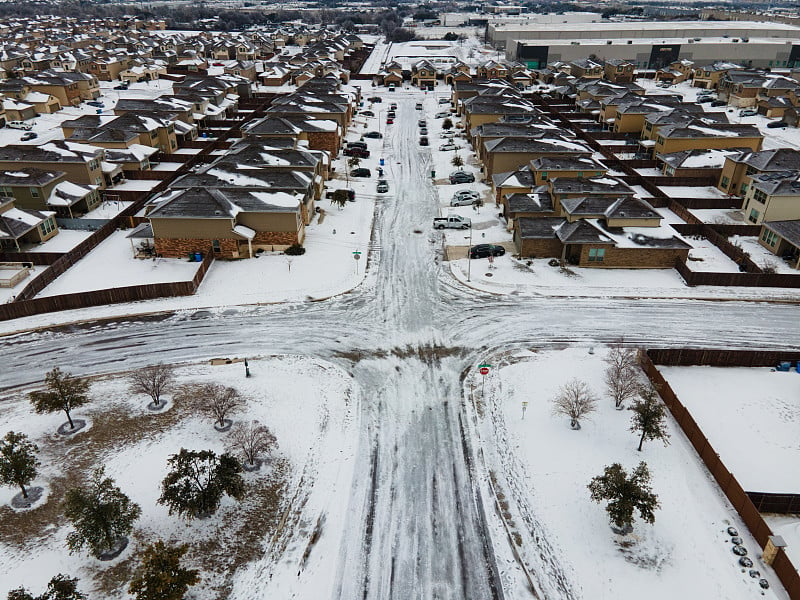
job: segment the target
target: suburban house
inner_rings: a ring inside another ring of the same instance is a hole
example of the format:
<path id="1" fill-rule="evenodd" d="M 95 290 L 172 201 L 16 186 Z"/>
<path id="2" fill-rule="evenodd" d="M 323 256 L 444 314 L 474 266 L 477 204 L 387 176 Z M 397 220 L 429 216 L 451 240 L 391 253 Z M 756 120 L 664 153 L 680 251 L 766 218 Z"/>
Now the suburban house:
<path id="1" fill-rule="evenodd" d="M 603 77 L 604 71 L 604 65 L 601 63 L 587 58 L 574 60 L 569 63 L 570 70 L 570 74 L 575 77 L 587 79 L 599 79 Z"/>
<path id="2" fill-rule="evenodd" d="M 509 193 L 503 196 L 502 200 L 503 210 L 503 215 L 509 224 L 513 225 L 513 221 L 521 217 L 536 218 L 542 218 L 555 216 L 555 212 L 547 186 L 540 186 L 527 193 Z"/>
<path id="3" fill-rule="evenodd" d="M 759 238 L 759 243 L 773 253 L 793 265 L 794 269 L 800 269 L 800 219 L 793 220 L 771 221 L 762 223 L 762 227 Z"/>
<path id="4" fill-rule="evenodd" d="M 743 196 L 748 190 L 751 176 L 768 173 L 777 173 L 796 170 L 800 172 L 800 151 L 792 148 L 779 148 L 755 152 L 745 151 L 730 156 L 726 158 L 717 188 L 731 195 L 738 195 Z"/>
<path id="5" fill-rule="evenodd" d="M 429 60 L 422 60 L 412 65 L 411 76 L 411 83 L 421 88 L 433 88 L 436 84 L 437 70 Z"/>
<path id="6" fill-rule="evenodd" d="M 603 177 L 608 171 L 607 167 L 593 158 L 584 156 L 571 156 L 565 157 L 543 156 L 530 161 L 530 168 L 534 176 L 534 180 L 537 185 L 545 184 L 550 178 L 568 178 Z"/>
<path id="7" fill-rule="evenodd" d="M 743 66 L 723 61 L 719 61 L 708 65 L 695 67 L 694 71 L 693 86 L 716 91 L 723 76 L 730 71 L 743 70 Z"/>
<path id="8" fill-rule="evenodd" d="M 526 167 L 512 171 L 495 174 L 491 177 L 492 187 L 492 196 L 494 197 L 496 204 L 500 204 L 502 199 L 509 195 L 519 193 L 526 194 L 531 192 L 536 188 L 535 179 L 529 165 L 524 166 Z"/>
<path id="9" fill-rule="evenodd" d="M 217 258 L 232 259 L 252 257 L 262 251 L 282 250 L 293 244 L 302 244 L 305 233 L 301 210 L 303 195 L 286 192 L 191 187 L 167 192 L 155 201 L 155 205 L 146 215 L 151 224 L 156 254 L 167 257 L 181 258 L 190 254 L 212 252 Z"/>
<path id="10" fill-rule="evenodd" d="M 698 149 L 729 149 L 746 147 L 754 151 L 760 150 L 763 140 L 763 136 L 755 125 L 727 124 L 698 124 L 693 122 L 688 125 L 666 125 L 661 127 L 652 148 L 652 155 L 666 154 L 683 150 Z"/>
<path id="11" fill-rule="evenodd" d="M 53 213 L 17 208 L 13 198 L 0 197 L 0 249 L 19 251 L 26 245 L 41 243 L 58 234 L 58 228 Z"/>
<path id="12" fill-rule="evenodd" d="M 628 83 L 634 81 L 634 74 L 635 64 L 631 61 L 620 59 L 611 58 L 606 60 L 603 66 L 603 75 L 605 79 L 613 83 Z"/>
<path id="13" fill-rule="evenodd" d="M 555 137 L 549 138 L 504 138 L 492 139 L 484 142 L 484 148 L 482 153 L 484 157 L 483 170 L 485 176 L 490 177 L 496 173 L 506 172 L 518 169 L 535 159 L 545 157 L 589 157 L 593 154 L 590 148 L 578 142 L 570 141 Z"/>
<path id="14" fill-rule="evenodd" d="M 337 122 L 331 120 L 274 116 L 269 115 L 249 125 L 243 132 L 245 139 L 272 138 L 288 138 L 307 142 L 309 150 L 324 150 L 334 157 L 338 156 L 341 143 L 342 130 Z"/>
<path id="15" fill-rule="evenodd" d="M 729 105 L 740 108 L 756 106 L 757 98 L 768 78 L 762 72 L 746 71 L 730 71 L 724 74 L 720 80 L 718 88 L 718 95 L 719 99 L 727 101 Z"/>
<path id="16" fill-rule="evenodd" d="M 659 82 L 674 84 L 680 83 L 691 78 L 694 71 L 694 62 L 687 59 L 681 59 L 672 62 L 667 66 L 656 71 L 655 80 Z"/>
<path id="17" fill-rule="evenodd" d="M 106 180 L 104 174 L 106 167 L 102 164 L 105 156 L 103 148 L 61 140 L 55 140 L 38 146 L 22 145 L 11 145 L 0 147 L 0 169 L 14 170 L 22 163 L 27 166 L 34 167 L 44 170 L 54 170 L 66 172 L 66 180 L 76 183 L 98 186 L 101 190 L 106 187 Z M 109 172 L 120 169 L 115 166 Z"/>
<path id="18" fill-rule="evenodd" d="M 778 221 L 800 219 L 800 171 L 785 171 L 750 175 L 751 183 L 744 195 L 743 208 L 745 218 L 753 224 L 760 224 L 766 221 Z"/>
<path id="19" fill-rule="evenodd" d="M 21 209 L 40 211 L 54 211 L 60 217 L 74 217 L 87 213 L 98 205 L 101 199 L 97 190 L 94 186 L 75 184 L 66 180 L 66 173 L 59 171 L 50 171 L 29 167 L 11 170 L 0 170 L 0 199 L 14 198 L 15 206 Z"/>
<path id="20" fill-rule="evenodd" d="M 658 167 L 665 176 L 676 177 L 708 177 L 718 181 L 726 161 L 730 156 L 738 156 L 745 150 L 737 148 L 729 149 L 687 150 L 665 154 L 656 154 L 656 159 L 659 163 Z"/>

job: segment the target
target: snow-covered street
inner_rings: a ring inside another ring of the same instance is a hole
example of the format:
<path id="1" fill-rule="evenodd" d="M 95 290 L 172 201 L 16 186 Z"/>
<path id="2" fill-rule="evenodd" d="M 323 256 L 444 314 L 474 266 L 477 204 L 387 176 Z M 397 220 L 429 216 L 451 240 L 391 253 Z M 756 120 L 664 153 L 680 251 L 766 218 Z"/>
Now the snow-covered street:
<path id="1" fill-rule="evenodd" d="M 492 462 L 499 441 L 478 430 L 478 419 L 465 394 L 476 365 L 517 348 L 531 352 L 578 347 L 581 354 L 624 335 L 629 345 L 800 349 L 800 322 L 797 305 L 665 298 L 499 296 L 464 286 L 443 263 L 443 234 L 432 229 L 432 219 L 439 214 L 441 197 L 430 176 L 432 165 L 443 164 L 436 146 L 419 147 L 416 103 L 426 97 L 418 90 L 397 90 L 390 98 L 398 103 L 396 123 L 386 127 L 383 147 L 390 192 L 377 204 L 371 251 L 363 283 L 351 292 L 320 302 L 298 301 L 280 305 L 224 307 L 73 324 L 0 336 L 3 365 L 2 391 L 38 384 L 53 366 L 62 365 L 78 375 L 113 373 L 159 362 L 191 363 L 219 356 L 257 357 L 302 356 L 333 366 L 337 389 L 345 389 L 344 373 L 350 377 L 359 412 L 345 419 L 337 396 L 313 405 L 336 412 L 335 435 L 298 419 L 297 428 L 310 427 L 322 437 L 313 440 L 300 436 L 319 457 L 310 463 L 294 460 L 293 469 L 303 470 L 305 498 L 280 557 L 266 553 L 232 575 L 231 600 L 273 598 L 438 600 L 531 598 L 487 484 L 488 472 L 503 466 L 505 478 L 524 483 L 536 468 L 535 484 L 568 461 L 569 456 L 551 457 L 544 447 L 534 466 L 526 444 L 511 464 Z M 658 598 L 672 597 L 669 585 L 684 576 L 679 563 L 659 562 L 669 577 L 643 563 L 590 574 L 586 547 L 576 552 L 573 545 L 587 543 L 580 526 L 598 526 L 589 539 L 606 541 L 600 556 L 614 552 L 601 508 L 583 498 L 581 520 L 569 523 L 566 515 L 556 522 L 551 515 L 565 510 L 555 497 L 517 495 L 510 513 L 541 524 L 543 540 L 555 535 L 553 544 L 526 537 L 525 553 L 532 557 L 529 574 L 548 599 L 599 598 L 594 583 L 605 577 L 602 593 L 620 600 L 635 600 L 650 590 Z M 695 491 L 704 508 L 683 522 L 675 515 L 683 506 L 670 506 L 673 521 L 683 526 L 706 525 L 703 531 L 660 532 L 647 542 L 677 544 L 683 535 L 700 536 L 703 550 L 716 551 L 719 523 L 703 521 L 712 513 L 745 528 L 682 441 L 667 449 L 652 447 L 685 489 Z M 715 557 L 701 596 L 738 600 L 759 597 L 762 590 L 741 583 L 739 570 Z M 550 379 L 567 378 L 584 366 L 567 359 L 549 364 Z M 572 482 L 565 471 L 557 479 L 567 490 L 586 483 L 582 465 Z M 516 390 L 542 387 L 541 380 L 517 374 Z M 276 366 L 274 375 L 282 390 L 293 375 Z M 433 95 L 424 101 L 428 121 L 438 109 Z M 587 431 L 581 433 L 584 454 L 593 452 Z M 774 585 L 764 598 L 785 598 Z M 664 502 L 681 502 L 685 495 L 664 495 Z M 199 589 L 194 598 L 208 600 L 216 596 Z M 673 556 L 692 559 L 684 545 Z M 691 597 L 688 580 L 678 593 Z M 635 587 L 623 580 L 635 573 Z M 293 456 L 303 455 L 298 441 Z"/>

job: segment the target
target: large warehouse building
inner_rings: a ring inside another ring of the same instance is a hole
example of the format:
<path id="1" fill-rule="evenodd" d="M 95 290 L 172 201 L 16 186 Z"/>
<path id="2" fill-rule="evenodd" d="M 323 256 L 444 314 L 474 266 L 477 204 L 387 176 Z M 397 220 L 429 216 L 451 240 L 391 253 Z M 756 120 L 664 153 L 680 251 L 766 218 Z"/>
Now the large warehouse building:
<path id="1" fill-rule="evenodd" d="M 525 63 L 532 68 L 539 68 L 552 61 L 567 61 L 594 56 L 600 59 L 623 59 L 632 61 L 640 68 L 658 69 L 679 58 L 692 60 L 699 64 L 725 60 L 759 68 L 800 66 L 800 28 L 791 25 L 761 22 L 723 21 L 690 21 L 634 22 L 606 22 L 523 25 L 489 25 L 487 33 L 489 42 L 498 48 L 505 48 L 507 58 Z"/>

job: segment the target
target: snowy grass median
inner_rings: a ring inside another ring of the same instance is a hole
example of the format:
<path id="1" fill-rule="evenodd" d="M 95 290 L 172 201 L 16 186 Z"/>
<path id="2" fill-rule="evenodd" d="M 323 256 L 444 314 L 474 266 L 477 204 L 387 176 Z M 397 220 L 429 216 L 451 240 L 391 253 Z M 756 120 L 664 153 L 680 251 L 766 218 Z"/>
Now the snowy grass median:
<path id="1" fill-rule="evenodd" d="M 730 600 L 785 597 L 773 572 L 759 561 L 759 549 L 675 423 L 667 416 L 668 447 L 657 441 L 645 441 L 642 452 L 636 451 L 640 436 L 630 431 L 632 411 L 617 411 L 603 384 L 606 349 L 568 348 L 562 351 L 544 352 L 521 351 L 497 360 L 496 368 L 486 379 L 486 399 L 481 398 L 481 377 L 475 374 L 472 391 L 480 419 L 479 427 L 487 465 L 490 469 L 523 560 L 544 581 L 545 597 L 567 597 L 562 590 L 571 587 L 579 597 L 620 600 L 690 598 L 725 598 Z M 592 503 L 587 485 L 609 465 L 619 462 L 629 474 L 644 460 L 652 475 L 652 487 L 660 503 L 653 526 L 635 518 L 632 535 L 620 536 L 612 532 L 604 504 Z M 575 377 L 586 382 L 598 398 L 597 411 L 580 421 L 582 428 L 575 432 L 564 415 L 553 416 L 553 400 L 560 387 Z M 726 529 L 731 526 L 737 529 L 756 567 L 771 585 L 763 597 L 758 581 L 740 568 Z M 522 577 L 517 576 L 517 586 L 522 589 Z"/>
<path id="2" fill-rule="evenodd" d="M 56 429 L 65 419 L 65 414 L 35 415 L 24 392 L 1 399 L 7 429 L 25 433 L 38 445 L 41 467 L 32 485 L 46 488 L 45 500 L 25 511 L 14 511 L 8 503 L 18 490 L 0 487 L 0 597 L 21 584 L 37 592 L 58 572 L 80 578 L 79 588 L 93 598 L 123 599 L 133 569 L 138 565 L 137 553 L 157 539 L 191 546 L 183 564 L 200 570 L 201 580 L 192 593 L 194 599 L 263 597 L 268 583 L 280 580 L 284 569 L 294 572 L 312 531 L 305 527 L 327 510 L 334 525 L 321 532 L 315 548 L 329 556 L 339 544 L 335 523 L 343 522 L 344 501 L 337 504 L 333 488 L 346 492 L 352 469 L 350 462 L 354 443 L 350 428 L 358 412 L 357 399 L 347 374 L 330 364 L 304 357 L 279 356 L 249 361 L 252 376 L 246 379 L 244 363 L 178 366 L 176 384 L 166 392 L 168 408 L 158 412 L 147 411 L 148 396 L 130 393 L 126 374 L 107 376 L 91 380 L 90 403 L 73 411 L 73 417 L 89 419 L 93 427 L 74 436 L 56 435 Z M 218 455 L 230 449 L 231 434 L 215 431 L 212 419 L 198 409 L 194 385 L 216 383 L 235 388 L 246 401 L 230 418 L 236 423 L 261 422 L 277 437 L 277 448 L 266 455 L 260 471 L 243 473 L 245 492 L 240 502 L 225 496 L 218 511 L 210 517 L 188 521 L 168 512 L 167 507 L 157 503 L 168 467 L 167 458 L 183 449 L 215 451 Z M 93 468 L 101 466 L 127 496 L 141 507 L 141 517 L 135 522 L 128 548 L 117 558 L 103 563 L 84 552 L 69 554 L 65 544 L 72 527 L 63 516 L 62 502 L 67 488 L 86 485 Z"/>

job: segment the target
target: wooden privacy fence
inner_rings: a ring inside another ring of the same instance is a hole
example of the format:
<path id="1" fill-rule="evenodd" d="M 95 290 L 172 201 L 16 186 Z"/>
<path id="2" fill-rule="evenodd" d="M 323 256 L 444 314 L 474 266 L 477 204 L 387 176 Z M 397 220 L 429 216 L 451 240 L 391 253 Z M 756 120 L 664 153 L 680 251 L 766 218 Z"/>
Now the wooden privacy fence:
<path id="1" fill-rule="evenodd" d="M 789 274 L 743 273 L 707 272 L 692 271 L 684 262 L 678 260 L 674 266 L 689 287 L 702 285 L 715 286 L 767 287 L 796 288 L 800 287 L 800 274 L 796 275 Z"/>
<path id="2" fill-rule="evenodd" d="M 772 532 L 753 502 L 730 471 L 726 467 L 689 412 L 678 398 L 656 366 L 654 360 L 664 352 L 660 350 L 648 350 L 641 358 L 642 367 L 649 379 L 653 383 L 668 409 L 727 498 L 759 545 L 763 548 Z M 792 600 L 800 600 L 800 575 L 783 549 L 779 549 L 772 567 Z M 729 357 L 737 353 L 729 352 L 719 354 L 713 364 L 723 364 L 725 356 Z M 755 362 L 756 356 L 744 356 L 741 360 Z M 703 356 L 711 356 L 716 351 L 702 350 Z M 734 366 L 739 361 L 734 361 L 728 366 Z M 704 364 L 702 363 L 680 363 L 684 364 Z M 682 356 L 688 359 L 688 353 Z M 780 353 L 784 358 L 786 353 Z"/>
<path id="3" fill-rule="evenodd" d="M 213 252 L 208 251 L 193 278 L 188 281 L 147 284 L 117 288 L 98 290 L 31 299 L 0 305 L 0 321 L 52 312 L 118 303 L 130 302 L 160 298 L 191 295 L 195 293 L 214 259 Z"/>

